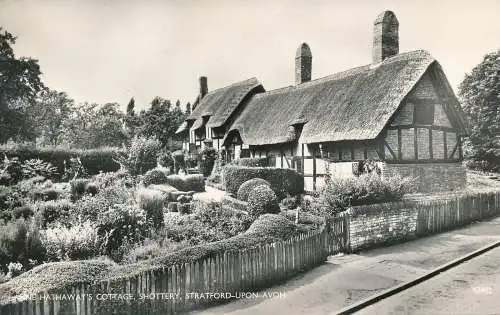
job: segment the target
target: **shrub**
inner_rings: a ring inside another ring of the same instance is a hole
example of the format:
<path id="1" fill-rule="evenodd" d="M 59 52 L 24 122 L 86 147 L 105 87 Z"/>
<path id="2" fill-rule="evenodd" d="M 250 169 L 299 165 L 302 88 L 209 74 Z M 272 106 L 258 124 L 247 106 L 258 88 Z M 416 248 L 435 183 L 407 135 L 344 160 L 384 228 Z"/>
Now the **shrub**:
<path id="1" fill-rule="evenodd" d="M 294 195 L 302 193 L 304 188 L 304 177 L 296 171 L 289 169 L 256 167 L 228 166 L 224 166 L 223 177 L 226 189 L 227 192 L 236 197 L 239 187 L 246 181 L 253 178 L 261 178 L 267 180 L 271 185 L 272 190 L 276 193 L 279 199 L 282 199 L 288 195 Z"/>
<path id="2" fill-rule="evenodd" d="M 40 160 L 45 163 L 49 163 L 56 169 L 49 178 L 59 180 L 65 173 L 65 163 L 68 164 L 71 158 L 79 157 L 83 166 L 90 175 L 94 175 L 100 172 L 113 172 L 120 169 L 120 165 L 115 160 L 117 155 L 123 155 L 124 153 L 121 149 L 113 148 L 103 148 L 87 150 L 60 148 L 46 147 L 41 148 L 27 147 L 19 147 L 0 148 L 0 153 L 4 153 L 9 157 L 18 157 L 21 162 L 31 160 Z M 43 171 L 45 166 L 38 170 Z"/>
<path id="3" fill-rule="evenodd" d="M 57 200 L 62 193 L 62 192 L 53 188 L 47 188 L 43 189 L 37 190 L 33 192 L 33 199 L 36 200 L 48 201 Z"/>
<path id="4" fill-rule="evenodd" d="M 69 228 L 59 224 L 51 228 L 42 231 L 41 236 L 42 243 L 46 249 L 48 259 L 51 261 L 70 260 L 77 260 L 86 259 L 97 256 L 101 253 L 102 239 L 99 237 L 97 229 L 94 224 L 88 221 L 82 223 L 76 224 L 70 227 Z"/>
<path id="5" fill-rule="evenodd" d="M 34 214 L 34 212 L 31 206 L 27 205 L 25 205 L 23 206 L 17 207 L 13 209 L 12 213 L 12 217 L 13 219 L 17 219 L 21 218 L 28 219 L 28 218 L 33 216 Z"/>
<path id="6" fill-rule="evenodd" d="M 120 251 L 120 247 L 124 245 L 136 243 L 141 241 L 150 234 L 150 227 L 148 224 L 146 216 L 146 212 L 135 205 L 131 204 L 113 204 L 107 209 L 99 213 L 97 219 L 98 234 L 106 239 L 105 245 L 106 253 L 116 259 L 121 261 L 121 255 L 124 253 Z"/>
<path id="7" fill-rule="evenodd" d="M 184 191 L 193 191 L 200 192 L 205 190 L 205 183 L 203 175 L 199 174 L 192 174 L 190 175 L 181 176 L 179 175 L 169 175 L 167 178 L 167 183 L 172 186 L 179 190 Z"/>
<path id="8" fill-rule="evenodd" d="M 7 272 L 7 267 L 10 262 L 19 262 L 24 266 L 25 270 L 29 269 L 35 264 L 42 262 L 45 258 L 45 250 L 41 241 L 39 232 L 35 225 L 31 220 L 18 219 L 10 222 L 5 225 L 0 225 L 0 268 L 5 272 Z"/>
<path id="9" fill-rule="evenodd" d="M 23 166 L 21 162 L 18 157 L 14 157 L 6 160 L 0 164 L 0 185 L 10 185 L 15 184 L 22 180 L 24 176 L 23 171 Z"/>
<path id="10" fill-rule="evenodd" d="M 414 180 L 410 178 L 404 178 L 400 176 L 386 177 L 383 178 L 376 174 L 365 174 L 358 177 L 346 178 L 333 178 L 328 181 L 320 192 L 319 197 L 323 207 L 324 214 L 331 215 L 346 210 L 349 206 L 353 206 L 378 203 L 392 201 L 401 200 L 404 194 L 413 191 Z"/>
<path id="11" fill-rule="evenodd" d="M 70 181 L 70 185 L 71 197 L 73 201 L 77 200 L 82 197 L 85 193 L 87 184 L 89 183 L 89 179 L 76 179 Z"/>
<path id="12" fill-rule="evenodd" d="M 498 156 L 496 159 L 484 160 L 479 160 L 469 159 L 465 161 L 464 162 L 464 166 L 469 169 L 484 172 L 500 172 L 500 159 Z"/>
<path id="13" fill-rule="evenodd" d="M 60 200 L 56 201 L 39 202 L 35 204 L 35 208 L 36 212 L 35 215 L 37 223 L 44 227 L 52 223 L 59 222 L 66 222 L 73 207 L 73 205 L 70 201 L 66 200 Z"/>
<path id="14" fill-rule="evenodd" d="M 9 221 L 11 218 L 13 209 L 25 205 L 28 201 L 21 190 L 20 190 L 18 186 L 14 185 L 15 186 L 4 187 L 6 186 L 0 186 L 0 219 L 2 220 Z"/>
<path id="15" fill-rule="evenodd" d="M 165 151 L 161 153 L 160 153 L 158 157 L 158 164 L 163 167 L 168 169 L 171 173 L 175 173 L 177 171 L 178 167 L 177 162 L 170 151 Z"/>
<path id="16" fill-rule="evenodd" d="M 242 184 L 241 185 L 238 190 L 237 194 L 237 198 L 240 200 L 244 201 L 248 201 L 248 197 L 250 193 L 256 186 L 263 185 L 270 187 L 270 183 L 267 181 L 263 179 L 259 178 L 254 178 L 248 180 Z"/>
<path id="17" fill-rule="evenodd" d="M 159 191 L 157 191 L 152 189 L 140 188 L 137 193 L 138 199 L 138 203 L 141 209 L 143 209 L 146 213 L 146 218 L 151 221 L 153 226 L 157 229 L 164 226 L 163 210 L 164 206 L 165 196 Z"/>
<path id="18" fill-rule="evenodd" d="M 244 201 L 234 198 L 227 194 L 225 194 L 222 198 L 221 202 L 223 207 L 228 207 L 238 211 L 242 211 L 247 212 L 248 203 Z"/>
<path id="19" fill-rule="evenodd" d="M 128 149 L 128 154 L 127 158 L 123 157 L 117 159 L 133 176 L 143 174 L 157 166 L 157 158 L 161 148 L 161 143 L 157 139 L 140 137 L 135 137 L 131 142 L 130 146 Z"/>
<path id="20" fill-rule="evenodd" d="M 271 188 L 265 185 L 260 185 L 253 188 L 250 193 L 248 197 L 248 211 L 253 217 L 257 217 L 263 214 L 268 213 L 279 213 L 280 211 L 278 200 L 276 195 Z"/>
<path id="21" fill-rule="evenodd" d="M 297 196 L 288 196 L 281 201 L 280 203 L 280 207 L 291 210 L 295 209 L 301 204 L 301 200 L 300 195 L 295 195 Z"/>
<path id="22" fill-rule="evenodd" d="M 118 182 L 125 184 L 127 187 L 131 187 L 135 185 L 134 180 L 128 172 L 124 170 L 121 170 L 116 172 L 108 172 L 99 174 L 94 176 L 92 181 L 97 185 L 99 189 L 104 189 L 102 188 L 108 187 L 117 183 Z"/>
<path id="23" fill-rule="evenodd" d="M 23 162 L 22 166 L 23 176 L 25 178 L 30 178 L 38 176 L 42 176 L 45 178 L 54 178 L 57 171 L 56 167 L 52 166 L 52 164 L 38 159 L 30 159 Z"/>
<path id="24" fill-rule="evenodd" d="M 94 183 L 90 182 L 92 183 L 87 183 L 85 187 L 85 193 L 90 195 L 93 196 L 97 195 L 99 189 L 96 183 Z"/>
<path id="25" fill-rule="evenodd" d="M 82 220 L 89 220 L 93 221 L 97 220 L 98 214 L 109 209 L 113 204 L 120 204 L 129 203 L 134 200 L 133 189 L 128 187 L 127 188 L 126 180 L 117 180 L 112 185 L 102 188 L 96 196 L 84 195 L 81 199 L 77 200 L 71 210 L 71 216 L 74 218 L 79 218 Z"/>
<path id="26" fill-rule="evenodd" d="M 182 150 L 179 150 L 172 152 L 172 157 L 174 158 L 175 162 L 175 168 L 174 172 L 176 172 L 180 169 L 182 169 L 186 168 L 186 163 L 184 153 Z"/>
<path id="27" fill-rule="evenodd" d="M 168 174 L 164 171 L 157 168 L 150 170 L 142 177 L 142 180 L 145 186 L 148 186 L 152 184 L 163 184 L 167 183 L 167 178 Z"/>
<path id="28" fill-rule="evenodd" d="M 246 234 L 257 235 L 274 236 L 278 236 L 286 239 L 291 237 L 297 232 L 297 228 L 295 224 L 284 216 L 277 214 L 263 214 L 254 221 L 245 233 Z"/>
<path id="29" fill-rule="evenodd" d="M 206 177 L 207 177 L 211 174 L 214 167 L 215 161 L 217 157 L 217 152 L 215 148 L 206 148 L 200 152 L 199 159 L 199 167 L 202 174 Z"/>
<path id="30" fill-rule="evenodd" d="M 137 245 L 134 248 L 127 252 L 123 259 L 123 262 L 128 263 L 134 263 L 140 261 L 148 260 L 154 258 L 163 256 L 180 248 L 185 246 L 181 243 L 173 242 L 168 240 L 164 241 L 159 241 L 150 239 L 146 239 L 143 244 Z"/>

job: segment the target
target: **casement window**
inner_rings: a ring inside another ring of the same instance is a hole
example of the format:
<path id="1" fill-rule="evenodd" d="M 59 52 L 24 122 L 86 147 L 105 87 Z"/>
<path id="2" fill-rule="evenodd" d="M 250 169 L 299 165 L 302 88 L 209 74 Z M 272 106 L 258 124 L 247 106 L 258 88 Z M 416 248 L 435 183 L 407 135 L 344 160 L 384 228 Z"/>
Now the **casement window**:
<path id="1" fill-rule="evenodd" d="M 434 122 L 434 111 L 435 109 L 434 104 L 420 104 L 414 107 L 414 124 L 417 125 L 432 125 Z"/>

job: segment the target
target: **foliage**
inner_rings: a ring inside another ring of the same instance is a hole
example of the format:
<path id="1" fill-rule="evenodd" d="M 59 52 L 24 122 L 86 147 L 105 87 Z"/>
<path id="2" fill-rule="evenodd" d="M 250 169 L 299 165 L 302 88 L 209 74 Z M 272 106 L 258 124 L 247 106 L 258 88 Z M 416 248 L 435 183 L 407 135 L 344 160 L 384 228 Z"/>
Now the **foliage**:
<path id="1" fill-rule="evenodd" d="M 22 218 L 27 219 L 33 216 L 34 214 L 34 212 L 32 206 L 28 205 L 22 205 L 24 206 L 20 206 L 13 209 L 12 214 L 12 218 L 14 219 L 18 219 Z"/>
<path id="2" fill-rule="evenodd" d="M 97 256 L 101 253 L 102 242 L 102 238 L 99 237 L 97 229 L 93 223 L 89 221 L 85 221 L 85 222 L 66 227 L 60 224 L 58 224 L 41 232 L 41 237 L 42 243 L 46 250 L 48 261 L 73 260 L 77 260 L 86 259 Z"/>
<path id="3" fill-rule="evenodd" d="M 138 203 L 140 208 L 146 212 L 146 218 L 150 221 L 154 228 L 158 229 L 164 225 L 163 211 L 164 207 L 165 197 L 161 192 L 156 190 L 144 188 L 139 188 L 137 195 Z"/>
<path id="4" fill-rule="evenodd" d="M 49 178 L 56 180 L 61 180 L 67 171 L 70 173 L 65 179 L 69 180 L 74 178 L 75 171 L 68 171 L 71 169 L 70 160 L 79 158 L 80 162 L 77 161 L 77 167 L 83 167 L 88 175 L 92 176 L 104 172 L 114 172 L 120 170 L 120 164 L 115 161 L 117 155 L 121 156 L 125 154 L 121 149 L 105 147 L 97 149 L 86 150 L 48 147 L 37 148 L 22 146 L 14 146 L 16 147 L 0 148 L 0 158 L 4 154 L 8 157 L 16 157 L 22 163 L 29 160 L 40 160 L 51 165 L 56 168 L 55 172 Z M 37 164 L 41 167 L 34 170 L 42 174 L 47 164 Z M 80 170 L 80 176 L 85 174 Z M 10 158 L 12 161 L 14 158 Z"/>
<path id="5" fill-rule="evenodd" d="M 168 174 L 167 171 L 162 170 L 157 168 L 150 170 L 145 173 L 142 178 L 143 183 L 146 187 L 152 184 L 164 184 L 168 182 L 167 178 Z"/>
<path id="6" fill-rule="evenodd" d="M 475 161 L 485 161 L 485 164 L 493 170 L 499 170 L 500 166 L 500 102 L 500 50 L 485 56 L 482 62 L 475 67 L 471 73 L 467 74 L 459 87 L 459 96 L 461 100 L 461 104 L 470 124 L 471 132 L 468 141 L 471 151 L 468 155 Z"/>
<path id="7" fill-rule="evenodd" d="M 157 166 L 157 157 L 160 151 L 161 144 L 158 140 L 150 138 L 136 137 L 131 141 L 130 147 L 128 148 L 127 157 L 119 157 L 118 162 L 125 167 L 125 168 L 130 174 L 134 176 L 143 174 Z"/>
<path id="8" fill-rule="evenodd" d="M 175 130 L 179 127 L 186 117 L 180 108 L 180 104 L 176 105 L 172 108 L 172 105 L 170 101 L 157 96 L 152 100 L 150 108 L 140 112 L 140 118 L 143 123 L 140 129 L 139 134 L 142 136 L 155 138 L 160 142 L 162 147 L 167 147 L 169 140 L 175 137 Z"/>
<path id="9" fill-rule="evenodd" d="M 128 172 L 124 170 L 122 170 L 115 172 L 104 172 L 97 175 L 93 176 L 92 181 L 94 183 L 98 186 L 99 190 L 115 184 L 120 183 L 130 188 L 135 185 L 135 181 Z"/>
<path id="10" fill-rule="evenodd" d="M 174 242 L 168 239 L 161 240 L 153 239 L 147 239 L 141 244 L 137 245 L 126 253 L 123 259 L 123 263 L 134 263 L 140 261 L 149 260 L 153 258 L 161 257 L 176 250 L 180 249 L 186 246 L 184 242 L 180 243 L 178 242 Z"/>
<path id="11" fill-rule="evenodd" d="M 199 174 L 193 174 L 189 175 L 183 175 L 185 176 L 177 175 L 169 175 L 167 178 L 167 183 L 172 186 L 182 191 L 187 191 L 185 192 L 191 191 L 200 192 L 205 191 L 205 186 L 204 179 L 203 175 Z"/>
<path id="12" fill-rule="evenodd" d="M 375 174 L 365 174 L 358 177 L 346 178 L 333 178 L 327 182 L 320 192 L 319 196 L 320 206 L 318 210 L 325 215 L 332 215 L 344 211 L 350 206 L 364 205 L 392 201 L 401 200 L 405 193 L 413 192 L 414 182 L 413 178 L 404 178 L 398 175 L 390 177 L 381 177 Z"/>
<path id="13" fill-rule="evenodd" d="M 236 159 L 230 162 L 229 164 L 233 165 L 251 167 L 268 167 L 269 165 L 269 159 L 266 157 L 261 158 L 257 157 L 253 158 L 244 158 Z"/>
<path id="14" fill-rule="evenodd" d="M 10 186 L 8 187 L 0 185 L 0 220 L 9 221 L 11 218 L 13 213 L 12 212 L 15 208 L 20 207 L 26 204 L 28 200 L 21 190 L 20 190 L 18 186 Z"/>
<path id="15" fill-rule="evenodd" d="M 276 193 L 279 199 L 286 198 L 287 194 L 294 195 L 302 193 L 304 188 L 304 179 L 302 175 L 295 171 L 290 169 L 255 167 L 247 167 L 226 165 L 223 170 L 223 177 L 225 186 L 227 192 L 236 197 L 239 187 L 246 181 L 253 178 L 261 178 L 267 180 L 271 185 L 272 190 Z"/>
<path id="16" fill-rule="evenodd" d="M 56 146 L 62 144 L 64 140 L 65 122 L 71 117 L 74 106 L 74 101 L 64 92 L 60 92 L 53 90 L 47 90 L 42 93 L 36 101 L 36 109 L 38 116 L 36 125 L 37 129 L 37 135 L 41 135 L 41 144 L 48 145 Z"/>
<path id="17" fill-rule="evenodd" d="M 73 147 L 85 149 L 93 149 L 108 146 L 119 147 L 123 144 L 127 137 L 124 129 L 122 125 L 123 115 L 119 108 L 119 104 L 115 103 L 108 103 L 101 106 L 97 104 L 89 104 L 85 103 L 74 107 L 72 111 L 72 115 L 64 122 L 64 141 Z"/>
<path id="18" fill-rule="evenodd" d="M 203 150 L 202 150 L 199 155 L 199 167 L 202 174 L 206 177 L 207 177 L 211 174 L 214 167 L 215 161 L 217 157 L 217 153 L 216 149 L 212 148 L 207 148 Z"/>
<path id="19" fill-rule="evenodd" d="M 150 227 L 147 222 L 146 212 L 133 204 L 113 204 L 110 207 L 99 212 L 97 218 L 97 226 L 100 237 L 104 237 L 106 239 L 105 246 L 106 253 L 116 259 L 120 261 L 124 251 L 121 247 L 125 245 L 133 244 L 142 241 L 146 237 L 151 234 Z"/>
<path id="20" fill-rule="evenodd" d="M 46 227 L 54 223 L 64 223 L 68 221 L 70 213 L 74 206 L 70 201 L 62 199 L 64 200 L 37 202 L 35 205 L 35 216 L 37 224 L 42 227 Z"/>
<path id="21" fill-rule="evenodd" d="M 259 178 L 254 178 L 246 181 L 239 187 L 237 194 L 237 198 L 240 200 L 244 201 L 248 201 L 248 197 L 251 191 L 257 186 L 261 185 L 265 185 L 269 187 L 271 186 L 269 182 L 263 179 Z"/>
<path id="22" fill-rule="evenodd" d="M 70 184 L 71 200 L 75 201 L 79 199 L 84 195 L 86 191 L 86 187 L 90 180 L 86 179 L 74 179 L 69 182 Z"/>
<path id="23" fill-rule="evenodd" d="M 172 240 L 178 242 L 186 241 L 191 245 L 201 244 L 225 239 L 239 234 L 245 231 L 250 225 L 252 221 L 250 217 L 244 213 L 223 208 L 220 203 L 206 203 L 198 201 L 193 204 L 194 210 L 192 214 L 181 216 L 171 212 L 167 218 L 165 228 L 167 232 L 167 237 Z"/>
<path id="24" fill-rule="evenodd" d="M 5 225 L 0 225 L 0 269 L 6 272 L 8 264 L 12 262 L 18 262 L 22 264 L 26 270 L 30 268 L 37 263 L 44 261 L 45 257 L 45 249 L 41 241 L 39 232 L 35 225 L 31 220 L 18 219 L 10 222 Z"/>
<path id="25" fill-rule="evenodd" d="M 356 169 L 353 169 L 353 174 L 357 176 L 361 175 L 362 174 L 374 174 L 381 175 L 381 169 L 376 160 L 364 160 L 359 162 L 358 161 Z"/>
<path id="26" fill-rule="evenodd" d="M 223 207 L 227 207 L 239 211 L 247 212 L 248 202 L 243 201 L 232 197 L 228 194 L 224 194 L 221 201 Z"/>
<path id="27" fill-rule="evenodd" d="M 178 168 L 178 167 L 174 158 L 171 152 L 169 151 L 164 151 L 159 154 L 158 159 L 158 164 L 163 167 L 167 168 L 171 173 L 175 173 Z"/>
<path id="28" fill-rule="evenodd" d="M 274 191 L 268 186 L 263 184 L 254 187 L 250 192 L 248 198 L 248 211 L 253 217 L 257 217 L 263 214 L 268 213 L 280 213 L 280 208 L 278 203 L 278 199 Z"/>
<path id="29" fill-rule="evenodd" d="M 34 59 L 23 57 L 16 57 L 12 47 L 16 41 L 16 37 L 12 34 L 0 27 L 0 76 L 2 80 L 0 88 L 0 143 L 5 143 L 8 139 L 21 140 L 33 140 L 35 136 L 33 124 L 35 117 L 30 113 L 30 109 L 33 105 L 33 101 L 36 96 L 44 87 L 40 77 L 41 73 L 38 61 Z"/>
<path id="30" fill-rule="evenodd" d="M 296 195 L 294 196 L 288 196 L 281 201 L 280 203 L 280 207 L 290 210 L 293 210 L 297 208 L 301 203 L 301 197 L 300 195 Z"/>
<path id="31" fill-rule="evenodd" d="M 284 216 L 276 214 L 263 214 L 255 220 L 252 224 L 248 229 L 246 233 L 256 235 L 278 235 L 282 238 L 285 234 L 286 236 L 291 237 L 295 234 L 297 229 L 293 222 L 289 220 Z"/>

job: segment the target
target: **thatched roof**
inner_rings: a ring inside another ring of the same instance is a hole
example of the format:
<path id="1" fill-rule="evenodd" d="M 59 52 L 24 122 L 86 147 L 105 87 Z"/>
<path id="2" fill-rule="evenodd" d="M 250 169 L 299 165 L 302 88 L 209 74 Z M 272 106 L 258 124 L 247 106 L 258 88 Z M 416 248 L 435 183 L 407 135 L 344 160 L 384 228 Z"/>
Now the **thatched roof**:
<path id="1" fill-rule="evenodd" d="M 260 88 L 259 92 L 264 90 L 260 82 L 256 78 L 253 78 L 218 89 L 214 90 L 206 94 L 199 102 L 191 114 L 186 120 L 195 122 L 190 129 L 198 129 L 205 125 L 202 117 L 210 117 L 206 124 L 206 126 L 213 128 L 220 127 L 228 120 L 231 115 L 238 107 L 249 93 L 256 89 Z M 187 124 L 179 128 L 177 132 L 181 132 L 186 130 Z"/>
<path id="2" fill-rule="evenodd" d="M 389 58 L 378 64 L 372 64 L 352 69 L 319 79 L 288 87 L 258 94 L 253 97 L 230 129 L 238 131 L 244 143 L 250 145 L 262 145 L 288 142 L 292 140 L 290 136 L 290 126 L 297 124 L 304 124 L 299 141 L 303 143 L 311 143 L 350 140 L 362 140 L 375 139 L 380 133 L 397 110 L 406 96 L 431 66 L 442 72 L 437 62 L 427 51 L 412 51 Z"/>

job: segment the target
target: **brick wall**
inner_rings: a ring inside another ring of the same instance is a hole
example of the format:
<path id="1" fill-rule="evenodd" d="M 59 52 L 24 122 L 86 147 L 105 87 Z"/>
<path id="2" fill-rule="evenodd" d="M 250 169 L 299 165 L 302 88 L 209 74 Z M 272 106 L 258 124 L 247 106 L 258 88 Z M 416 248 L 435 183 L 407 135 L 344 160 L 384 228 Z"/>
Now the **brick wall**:
<path id="1" fill-rule="evenodd" d="M 446 191 L 459 189 L 465 186 L 466 180 L 466 174 L 465 169 L 461 163 L 436 163 L 414 164 L 394 164 L 384 163 L 382 166 L 382 176 L 391 176 L 399 174 L 405 177 L 411 176 L 416 178 L 417 184 L 417 188 L 419 192 Z"/>
<path id="2" fill-rule="evenodd" d="M 415 237 L 417 222 L 417 213 L 411 205 L 401 202 L 396 203 L 388 203 L 353 207 L 349 210 L 350 214 L 350 227 L 349 225 L 351 250 L 359 250 L 364 248 L 368 248 L 382 244 L 395 242 Z"/>

